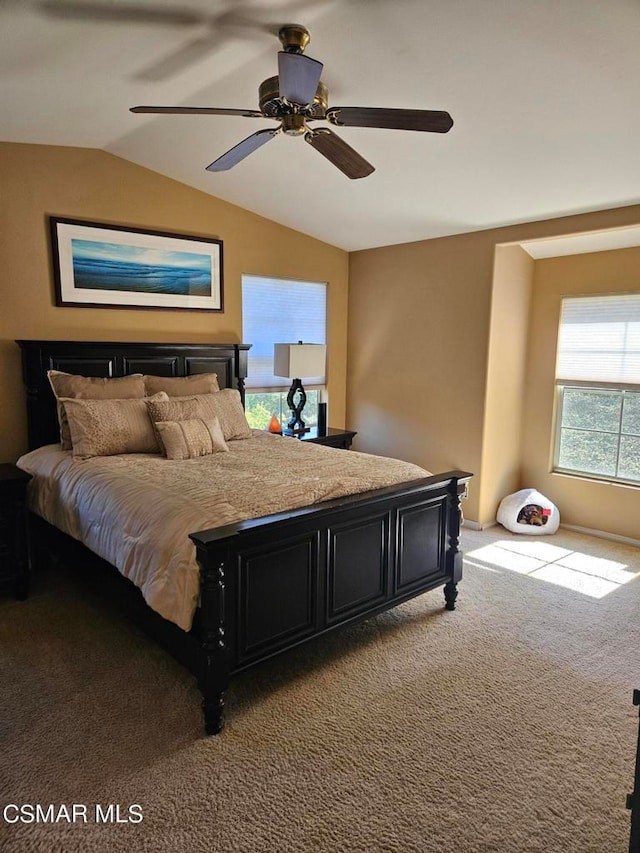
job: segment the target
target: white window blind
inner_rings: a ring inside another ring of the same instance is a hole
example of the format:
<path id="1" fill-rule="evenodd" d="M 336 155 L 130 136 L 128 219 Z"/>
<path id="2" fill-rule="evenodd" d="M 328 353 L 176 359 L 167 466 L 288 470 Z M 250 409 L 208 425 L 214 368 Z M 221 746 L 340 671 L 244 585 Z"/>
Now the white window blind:
<path id="1" fill-rule="evenodd" d="M 301 340 L 305 343 L 326 344 L 326 314 L 327 284 L 322 283 L 277 279 L 246 275 L 242 279 L 243 341 L 252 345 L 248 357 L 248 373 L 246 388 L 281 388 L 288 384 L 286 379 L 274 375 L 274 343 L 294 343 Z M 305 386 L 324 385 L 326 376 L 305 377 Z"/>
<path id="2" fill-rule="evenodd" d="M 573 298 L 564 298 L 562 302 L 556 369 L 556 377 L 559 382 L 582 381 L 627 384 L 640 384 L 640 298 L 640 294 Z"/>

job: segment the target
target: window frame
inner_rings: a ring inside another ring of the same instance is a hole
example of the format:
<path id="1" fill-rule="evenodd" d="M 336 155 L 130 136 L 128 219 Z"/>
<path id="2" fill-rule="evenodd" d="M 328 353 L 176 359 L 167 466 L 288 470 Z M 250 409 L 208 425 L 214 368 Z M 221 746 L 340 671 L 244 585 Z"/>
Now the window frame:
<path id="1" fill-rule="evenodd" d="M 554 443 L 552 466 L 552 472 L 582 479 L 591 479 L 603 482 L 640 488 L 640 477 L 636 480 L 623 477 L 618 475 L 622 439 L 627 435 L 634 435 L 623 432 L 624 392 L 640 395 L 640 385 L 621 383 L 591 382 L 576 380 L 569 381 L 556 380 L 555 418 Z M 589 433 L 601 433 L 617 437 L 616 456 L 616 475 L 606 474 L 574 468 L 567 468 L 560 465 L 560 454 L 563 429 L 572 429 Z M 617 431 L 601 429 L 593 429 L 563 426 L 564 391 L 579 390 L 598 392 L 604 392 L 622 396 L 622 401 Z"/>
<path id="2" fill-rule="evenodd" d="M 626 355 L 636 353 L 635 367 L 631 371 L 631 378 L 635 380 L 638 374 L 637 351 L 637 341 L 627 348 L 626 330 L 624 349 L 620 349 L 617 339 L 611 346 L 606 346 L 607 338 L 594 338 L 601 345 L 589 346 L 584 350 L 587 361 L 578 362 L 570 360 L 575 347 L 576 338 L 567 331 L 566 350 L 562 344 L 565 326 L 563 321 L 585 323 L 592 322 L 594 318 L 597 324 L 604 325 L 627 319 L 626 310 L 632 318 L 631 322 L 637 324 L 638 310 L 640 306 L 640 292 L 636 291 L 614 292 L 561 296 L 556 352 L 555 386 L 551 472 L 566 476 L 640 488 L 640 477 L 636 480 L 618 475 L 622 443 L 625 436 L 633 438 L 636 434 L 623 432 L 625 393 L 640 394 L 640 381 L 626 381 L 629 374 L 625 360 Z M 563 429 L 580 431 L 580 427 L 563 425 L 564 395 L 566 390 L 576 390 L 609 392 L 622 398 L 617 430 L 583 428 L 585 433 L 612 435 L 616 437 L 615 475 L 564 467 L 560 463 L 560 455 Z M 583 369 L 590 364 L 593 368 L 593 373 L 602 375 L 600 379 L 593 379 L 588 374 L 592 371 Z M 601 354 L 604 361 L 588 362 L 594 353 Z M 616 355 L 619 363 L 607 363 L 606 358 Z M 621 310 L 620 304 L 627 305 L 627 299 L 632 308 Z M 583 311 L 579 303 L 583 303 Z"/>

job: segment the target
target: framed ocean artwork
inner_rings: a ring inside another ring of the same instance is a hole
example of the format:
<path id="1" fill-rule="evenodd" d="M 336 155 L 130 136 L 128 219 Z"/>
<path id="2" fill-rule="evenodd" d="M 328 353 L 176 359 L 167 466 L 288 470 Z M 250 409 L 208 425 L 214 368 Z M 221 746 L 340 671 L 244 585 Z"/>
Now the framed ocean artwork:
<path id="1" fill-rule="evenodd" d="M 79 307 L 179 309 L 194 310 L 223 311 L 222 241 L 214 239 L 50 217 L 53 263 L 57 305 Z"/>

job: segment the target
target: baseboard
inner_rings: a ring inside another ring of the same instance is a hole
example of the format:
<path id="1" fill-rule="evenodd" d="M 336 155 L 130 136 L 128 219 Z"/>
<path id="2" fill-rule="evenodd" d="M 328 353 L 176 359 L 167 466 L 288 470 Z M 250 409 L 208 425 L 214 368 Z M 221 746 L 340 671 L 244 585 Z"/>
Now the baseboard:
<path id="1" fill-rule="evenodd" d="M 481 523 L 471 520 L 464 518 L 462 526 L 468 528 L 472 530 L 480 531 L 496 526 L 497 522 L 495 521 L 485 523 Z"/>
<path id="2" fill-rule="evenodd" d="M 640 547 L 640 539 L 636 539 L 619 535 L 605 531 L 574 525 L 561 523 L 560 527 L 569 530 L 583 534 L 612 541 L 631 546 Z M 493 527 L 497 525 L 497 521 L 481 523 L 465 518 L 462 525 L 465 528 L 476 531 L 482 531 Z"/>
<path id="3" fill-rule="evenodd" d="M 640 547 L 640 540 L 615 534 L 605 531 L 598 530 L 575 525 L 561 524 L 560 527 L 569 530 L 584 534 L 617 542 L 622 544 Z"/>

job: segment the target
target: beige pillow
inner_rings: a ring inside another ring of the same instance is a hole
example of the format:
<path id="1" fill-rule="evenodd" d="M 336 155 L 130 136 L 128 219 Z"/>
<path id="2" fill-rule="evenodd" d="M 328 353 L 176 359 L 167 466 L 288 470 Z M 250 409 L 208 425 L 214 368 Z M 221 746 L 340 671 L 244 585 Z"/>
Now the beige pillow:
<path id="1" fill-rule="evenodd" d="M 74 457 L 88 458 L 98 456 L 134 453 L 159 453 L 160 449 L 153 426 L 148 413 L 145 399 L 87 400 L 61 397 L 60 401 L 64 408 L 71 437 Z M 155 398 L 169 400 L 166 394 L 158 394 Z"/>
<path id="2" fill-rule="evenodd" d="M 232 389 L 225 389 L 219 392 L 191 397 L 173 398 L 163 402 L 147 401 L 151 419 L 155 423 L 162 421 L 179 421 L 196 418 L 208 421 L 215 417 L 219 420 L 225 441 L 240 439 L 251 438 L 252 433 L 246 419 L 239 392 Z"/>
<path id="3" fill-rule="evenodd" d="M 150 396 L 162 391 L 167 393 L 171 397 L 179 397 L 211 393 L 219 391 L 218 377 L 216 373 L 204 373 L 181 377 L 166 377 L 150 375 L 144 375 L 143 378 L 147 395 Z"/>
<path id="4" fill-rule="evenodd" d="M 61 398 L 86 399 L 142 399 L 145 395 L 145 388 L 142 374 L 132 374 L 127 376 L 114 378 L 88 377 L 70 374 L 55 370 L 49 370 L 47 374 L 54 394 L 57 400 L 58 416 L 62 449 L 67 450 L 72 449 L 72 442 L 64 406 L 60 403 Z"/>
<path id="5" fill-rule="evenodd" d="M 218 420 L 216 417 L 208 420 L 198 418 L 179 421 L 156 421 L 155 426 L 168 459 L 175 460 L 191 459 L 219 452 L 228 452 L 229 448 L 224 440 L 222 429 Z"/>

